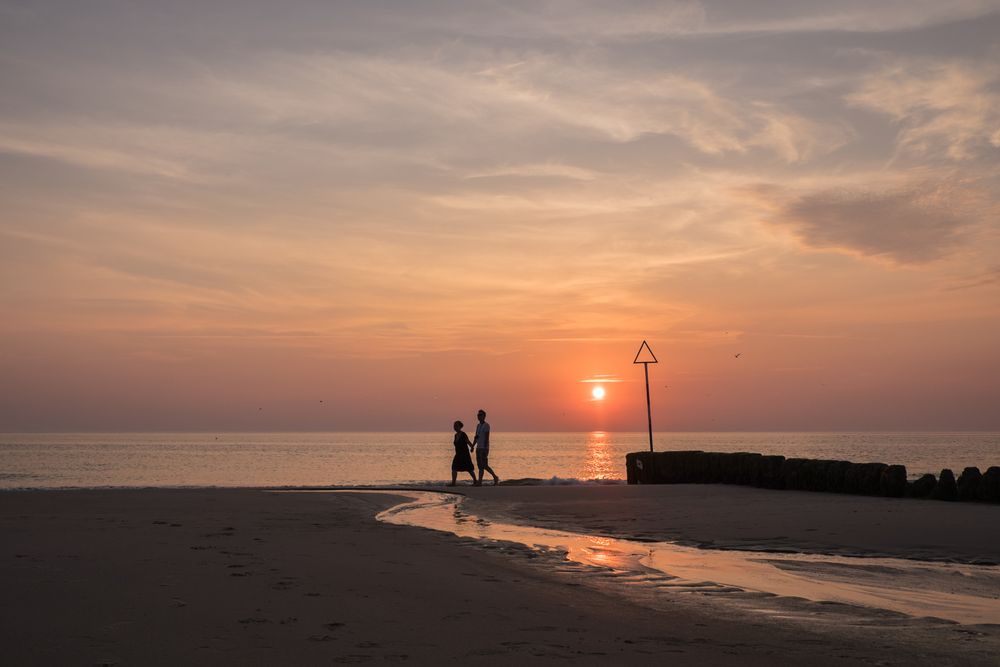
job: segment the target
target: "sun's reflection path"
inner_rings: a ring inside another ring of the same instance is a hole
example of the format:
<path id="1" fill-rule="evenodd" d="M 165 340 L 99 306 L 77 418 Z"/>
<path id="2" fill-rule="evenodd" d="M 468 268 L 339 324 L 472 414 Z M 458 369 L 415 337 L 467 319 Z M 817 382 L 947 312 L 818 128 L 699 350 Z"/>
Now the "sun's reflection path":
<path id="1" fill-rule="evenodd" d="M 711 595 L 743 593 L 762 603 L 769 598 L 834 603 L 920 617 L 932 617 L 965 624 L 1000 624 L 1000 571 L 995 567 L 881 558 L 853 558 L 809 554 L 700 549 L 667 542 L 641 542 L 491 521 L 465 511 L 462 496 L 429 492 L 405 491 L 412 500 L 384 511 L 377 516 L 379 521 L 435 529 L 487 542 L 521 545 L 541 555 L 557 556 L 562 569 L 589 568 L 592 575 L 625 585 L 672 592 L 688 591 Z M 808 613 L 817 613 L 822 608 L 816 604 Z"/>
<path id="2" fill-rule="evenodd" d="M 611 449 L 608 433 L 603 431 L 594 431 L 587 434 L 585 467 L 587 479 L 602 480 L 615 478 L 617 470 L 611 455 Z"/>

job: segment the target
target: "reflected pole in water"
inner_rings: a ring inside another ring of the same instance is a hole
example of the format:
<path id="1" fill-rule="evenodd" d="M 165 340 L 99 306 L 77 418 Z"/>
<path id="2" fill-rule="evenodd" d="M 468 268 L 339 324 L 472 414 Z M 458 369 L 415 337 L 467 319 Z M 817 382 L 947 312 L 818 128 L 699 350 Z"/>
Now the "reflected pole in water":
<path id="1" fill-rule="evenodd" d="M 658 361 L 645 340 L 644 339 L 632 364 L 643 364 L 644 368 L 646 395 L 649 442 L 650 452 L 653 452 L 653 436 L 651 420 L 651 408 L 649 382 L 648 367 L 650 363 L 658 363 Z"/>

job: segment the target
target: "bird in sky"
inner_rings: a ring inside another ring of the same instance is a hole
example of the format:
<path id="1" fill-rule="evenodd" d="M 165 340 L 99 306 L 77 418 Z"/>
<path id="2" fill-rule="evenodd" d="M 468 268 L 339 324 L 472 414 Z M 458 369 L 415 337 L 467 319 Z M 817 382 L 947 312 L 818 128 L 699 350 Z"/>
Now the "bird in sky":
<path id="1" fill-rule="evenodd" d="M 738 353 L 734 355 L 736 359 L 740 357 L 742 353 Z"/>

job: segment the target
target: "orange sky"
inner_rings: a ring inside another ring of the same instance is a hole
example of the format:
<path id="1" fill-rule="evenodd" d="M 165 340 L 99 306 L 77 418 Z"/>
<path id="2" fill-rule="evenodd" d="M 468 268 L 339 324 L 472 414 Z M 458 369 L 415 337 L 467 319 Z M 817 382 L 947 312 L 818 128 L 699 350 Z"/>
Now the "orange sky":
<path id="1" fill-rule="evenodd" d="M 644 3 L 362 4 L 298 3 L 278 11 L 265 5 L 178 3 L 3 5 L 0 9 L 0 309 L 0 430 L 444 430 L 484 406 L 502 430 L 644 430 L 643 370 L 630 362 L 644 338 L 663 362 L 651 368 L 655 428 L 666 430 L 1000 430 L 1000 52 L 1000 3 L 982 1 L 900 2 L 783 3 Z M 589 399 L 594 376 L 612 376 L 604 402 Z"/>

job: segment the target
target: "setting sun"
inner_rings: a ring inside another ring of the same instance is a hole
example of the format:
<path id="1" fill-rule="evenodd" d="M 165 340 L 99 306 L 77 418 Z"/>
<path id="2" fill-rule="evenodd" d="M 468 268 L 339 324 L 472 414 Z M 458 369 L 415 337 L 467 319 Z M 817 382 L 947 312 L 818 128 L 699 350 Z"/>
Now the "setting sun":
<path id="1" fill-rule="evenodd" d="M 593 388 L 592 393 L 593 400 L 603 400 L 605 396 L 605 389 L 601 386 L 597 386 Z"/>

